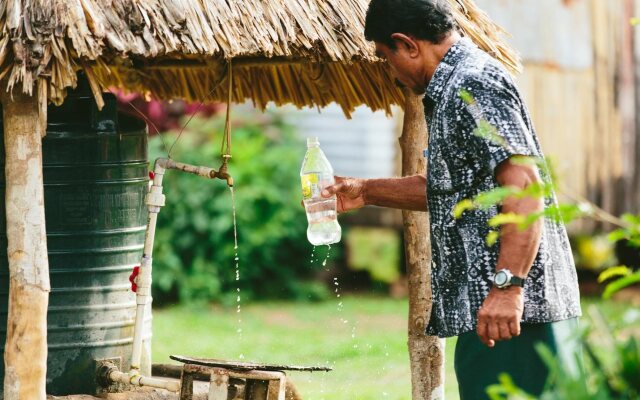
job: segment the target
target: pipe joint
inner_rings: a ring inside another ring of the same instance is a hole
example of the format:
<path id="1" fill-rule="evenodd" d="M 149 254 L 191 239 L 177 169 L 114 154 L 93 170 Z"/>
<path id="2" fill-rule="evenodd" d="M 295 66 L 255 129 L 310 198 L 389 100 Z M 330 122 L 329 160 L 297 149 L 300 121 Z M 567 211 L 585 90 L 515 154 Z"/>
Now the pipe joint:
<path id="1" fill-rule="evenodd" d="M 161 193 L 154 192 L 154 190 L 153 189 L 157 186 L 153 186 L 151 191 L 149 192 L 148 193 L 146 197 L 145 202 L 149 207 L 157 207 L 159 208 L 164 206 L 165 204 L 165 195 L 160 192 Z"/>

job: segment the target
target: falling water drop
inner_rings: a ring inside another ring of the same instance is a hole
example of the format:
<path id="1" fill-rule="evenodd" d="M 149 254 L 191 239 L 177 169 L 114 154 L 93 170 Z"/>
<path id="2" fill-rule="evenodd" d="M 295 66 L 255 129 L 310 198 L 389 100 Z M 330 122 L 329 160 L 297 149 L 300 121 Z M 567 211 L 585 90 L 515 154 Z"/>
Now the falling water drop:
<path id="1" fill-rule="evenodd" d="M 232 204 L 233 221 L 234 243 L 234 248 L 235 254 L 234 258 L 235 264 L 235 280 L 237 285 L 236 289 L 237 293 L 237 304 L 236 311 L 238 316 L 237 327 L 236 331 L 238 335 L 238 339 L 241 346 L 242 345 L 243 339 L 242 321 L 241 306 L 241 290 L 239 285 L 240 277 L 238 246 L 237 226 L 236 215 L 236 209 L 234 188 L 230 185 L 230 189 Z M 244 360 L 244 355 L 240 353 L 239 358 Z"/>

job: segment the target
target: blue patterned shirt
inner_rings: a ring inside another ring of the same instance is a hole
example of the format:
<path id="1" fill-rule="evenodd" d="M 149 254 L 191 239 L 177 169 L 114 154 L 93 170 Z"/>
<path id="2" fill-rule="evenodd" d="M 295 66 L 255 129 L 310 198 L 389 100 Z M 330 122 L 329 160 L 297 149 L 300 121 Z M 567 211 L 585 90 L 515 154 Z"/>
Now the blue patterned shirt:
<path id="1" fill-rule="evenodd" d="M 452 211 L 457 203 L 498 187 L 493 169 L 513 155 L 542 157 L 542 153 L 527 109 L 511 77 L 501 64 L 464 37 L 451 48 L 440 63 L 427 87 L 423 102 L 429 130 L 427 188 L 427 194 L 431 225 L 433 307 L 426 333 L 443 337 L 455 336 L 476 329 L 477 313 L 492 286 L 490 279 L 495 272 L 500 246 L 499 240 L 494 246 L 487 245 L 485 240 L 490 230 L 487 221 L 499 213 L 499 207 L 467 211 L 458 219 L 453 218 Z M 574 263 L 565 226 L 550 219 L 544 219 L 540 248 L 525 282 L 523 323 L 552 322 L 579 316 L 581 312 L 578 287 Z M 480 120 L 484 120 L 496 128 L 497 133 L 505 142 L 500 144 L 474 134 Z M 470 93 L 474 100 L 471 105 L 461 99 L 461 89 Z M 556 203 L 555 196 L 545 200 L 546 207 Z M 541 178 L 548 182 L 549 177 L 541 170 Z"/>

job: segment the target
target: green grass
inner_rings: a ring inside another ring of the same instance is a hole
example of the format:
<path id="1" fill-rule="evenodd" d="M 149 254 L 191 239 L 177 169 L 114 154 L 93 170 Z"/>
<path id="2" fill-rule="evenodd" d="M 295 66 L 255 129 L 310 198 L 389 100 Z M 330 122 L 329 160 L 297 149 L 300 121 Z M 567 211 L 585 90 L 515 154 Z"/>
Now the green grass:
<path id="1" fill-rule="evenodd" d="M 265 303 L 243 306 L 240 314 L 233 308 L 177 306 L 154 311 L 153 330 L 153 360 L 157 363 L 170 363 L 169 354 L 239 360 L 242 353 L 245 361 L 299 365 L 319 365 L 332 367 L 333 371 L 326 373 L 289 373 L 305 399 L 358 400 L 380 399 L 403 400 L 411 398 L 410 374 L 406 342 L 408 301 L 378 297 L 348 296 L 321 303 Z M 453 352 L 456 339 L 448 339 L 446 349 L 446 369 L 445 392 L 447 400 L 458 400 L 457 387 L 453 370 Z M 603 305 L 605 315 L 621 315 L 629 305 L 588 299 L 583 303 Z"/>

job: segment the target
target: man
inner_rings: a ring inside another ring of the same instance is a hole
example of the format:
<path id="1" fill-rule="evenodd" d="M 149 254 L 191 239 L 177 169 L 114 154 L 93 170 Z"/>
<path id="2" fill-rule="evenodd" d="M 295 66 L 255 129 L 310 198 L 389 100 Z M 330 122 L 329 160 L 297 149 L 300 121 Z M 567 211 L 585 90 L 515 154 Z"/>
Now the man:
<path id="1" fill-rule="evenodd" d="M 465 211 L 460 218 L 453 218 L 452 211 L 456 203 L 500 186 L 525 188 L 550 178 L 531 163 L 513 162 L 516 156 L 543 157 L 526 107 L 508 72 L 496 61 L 459 34 L 447 0 L 372 0 L 366 18 L 365 37 L 375 42 L 377 55 L 387 61 L 397 81 L 417 94 L 422 94 L 429 133 L 427 176 L 381 179 L 338 178 L 336 184 L 325 189 L 323 196 L 337 195 L 339 213 L 368 205 L 427 211 L 427 204 L 431 219 L 433 308 L 426 333 L 443 337 L 458 336 L 455 355 L 455 368 L 462 400 L 487 398 L 485 387 L 497 382 L 499 373 L 508 373 L 520 388 L 534 395 L 542 393 L 549 372 L 535 350 L 536 343 L 542 342 L 569 367 L 576 363 L 568 338 L 574 331 L 581 313 L 575 268 L 565 228 L 552 220 L 541 219 L 523 231 L 512 224 L 503 226 L 497 243 L 491 247 L 484 240 L 491 229 L 487 221 L 500 212 L 528 215 L 554 203 L 555 199 L 509 197 L 497 208 Z M 475 133 L 480 121 L 491 123 L 504 143 L 480 137 Z M 462 98 L 461 92 L 470 93 L 472 100 Z"/>

